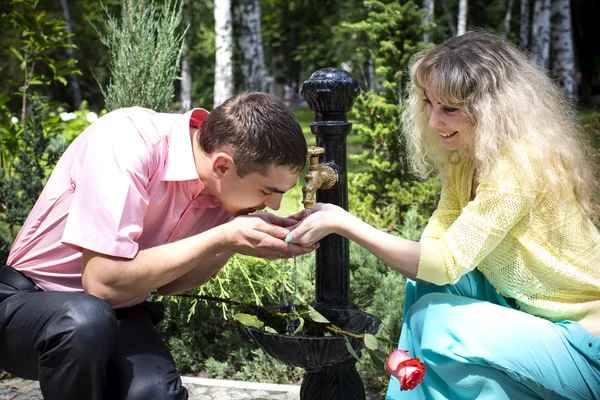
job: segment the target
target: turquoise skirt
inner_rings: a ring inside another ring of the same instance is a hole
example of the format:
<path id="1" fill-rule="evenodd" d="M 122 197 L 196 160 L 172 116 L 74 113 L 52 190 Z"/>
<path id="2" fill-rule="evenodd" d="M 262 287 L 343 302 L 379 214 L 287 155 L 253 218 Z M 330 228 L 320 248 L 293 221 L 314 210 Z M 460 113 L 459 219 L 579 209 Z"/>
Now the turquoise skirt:
<path id="1" fill-rule="evenodd" d="M 559 399 L 577 400 L 600 399 L 600 339 L 585 330 L 580 324 L 570 321 L 551 322 L 514 309 L 512 301 L 501 296 L 477 269 L 461 278 L 457 284 L 441 286 L 420 284 L 409 280 L 407 284 L 403 324 L 398 348 L 409 352 L 412 357 L 418 357 L 427 366 L 424 381 L 412 391 L 401 391 L 398 379 L 391 377 L 385 400 L 425 399 L 449 399 L 453 400 L 474 399 L 496 400 Z"/>

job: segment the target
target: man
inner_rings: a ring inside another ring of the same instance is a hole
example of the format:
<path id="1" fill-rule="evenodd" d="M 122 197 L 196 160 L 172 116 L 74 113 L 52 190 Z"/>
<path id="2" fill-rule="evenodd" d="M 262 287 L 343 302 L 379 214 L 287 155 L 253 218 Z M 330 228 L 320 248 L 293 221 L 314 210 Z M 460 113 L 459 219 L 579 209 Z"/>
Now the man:
<path id="1" fill-rule="evenodd" d="M 64 153 L 15 241 L 6 264 L 0 273 L 0 368 L 20 377 L 38 380 L 45 400 L 63 399 L 187 399 L 187 395 L 168 349 L 162 344 L 153 326 L 162 319 L 163 304 L 145 301 L 150 290 L 164 294 L 178 293 L 205 283 L 221 269 L 233 253 L 269 258 L 280 258 L 307 253 L 315 248 L 288 244 L 284 240 L 293 221 L 266 213 L 247 215 L 264 208 L 278 209 L 283 194 L 295 185 L 306 160 L 306 142 L 294 114 L 277 98 L 263 93 L 241 93 L 209 113 L 197 108 L 183 115 L 161 114 L 140 107 L 112 111 L 85 130 Z"/>

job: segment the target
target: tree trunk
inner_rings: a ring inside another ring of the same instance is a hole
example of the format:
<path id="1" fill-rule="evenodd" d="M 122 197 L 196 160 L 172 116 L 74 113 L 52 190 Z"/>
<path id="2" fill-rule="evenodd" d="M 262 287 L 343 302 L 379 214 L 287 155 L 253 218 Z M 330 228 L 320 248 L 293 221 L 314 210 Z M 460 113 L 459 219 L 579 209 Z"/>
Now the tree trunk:
<path id="1" fill-rule="evenodd" d="M 215 60 L 215 70 L 213 108 L 219 106 L 226 100 L 233 95 L 233 59 L 232 44 L 233 42 L 232 33 L 231 0 L 214 0 L 214 7 L 215 29 L 215 45 L 216 49 Z"/>
<path id="2" fill-rule="evenodd" d="M 188 41 L 184 39 L 182 54 L 181 71 L 180 98 L 180 110 L 183 114 L 188 111 L 192 108 L 192 85 L 193 79 L 189 59 L 189 48 Z"/>
<path id="3" fill-rule="evenodd" d="M 588 105 L 592 103 L 592 88 L 595 80 L 594 77 L 597 63 L 596 60 L 600 59 L 600 48 L 594 40 L 589 38 L 600 37 L 600 27 L 597 16 L 600 15 L 600 0 L 582 0 L 571 2 L 571 8 L 572 26 L 578 29 L 573 29 L 574 45 L 577 54 L 578 78 L 578 92 L 580 104 L 584 104 Z"/>
<path id="4" fill-rule="evenodd" d="M 457 28 L 456 32 L 458 37 L 466 32 L 467 22 L 467 14 L 468 0 L 459 0 L 458 19 Z"/>
<path id="5" fill-rule="evenodd" d="M 261 30 L 261 12 L 259 0 L 238 0 L 235 9 L 234 15 L 239 27 L 239 36 L 237 40 L 241 56 L 241 69 L 243 81 L 243 90 L 266 91 L 267 87 L 267 74 L 264 61 L 264 54 Z"/>
<path id="6" fill-rule="evenodd" d="M 550 6 L 551 0 L 536 0 L 534 6 L 534 14 L 532 30 L 532 50 L 535 55 L 539 65 L 548 70 L 549 64 L 550 40 L 551 33 L 550 18 Z"/>
<path id="7" fill-rule="evenodd" d="M 573 101 L 577 101 L 577 96 L 575 76 L 575 56 L 574 52 L 570 2 L 569 0 L 553 0 L 551 10 L 552 32 L 552 68 L 557 79 L 567 98 Z"/>
<path id="8" fill-rule="evenodd" d="M 505 14 L 504 23 L 504 28 L 502 33 L 502 37 L 507 38 L 510 32 L 510 24 L 512 16 L 512 14 L 513 0 L 507 0 L 507 9 Z"/>
<path id="9" fill-rule="evenodd" d="M 423 25 L 430 24 L 434 19 L 434 12 L 435 0 L 423 0 L 423 10 L 425 14 L 423 18 Z M 424 43 L 431 43 L 431 38 L 432 32 L 429 28 L 424 34 L 424 40 L 423 38 Z"/>
<path id="10" fill-rule="evenodd" d="M 82 96 L 81 89 L 79 83 L 78 76 L 75 74 L 71 74 L 67 77 L 71 86 L 73 101 L 73 105 L 74 109 L 79 109 L 81 105 L 82 100 Z M 60 0 L 61 7 L 63 12 L 63 16 L 66 23 L 65 25 L 65 29 L 68 34 L 72 34 L 72 28 L 70 15 L 69 8 L 67 0 Z M 65 49 L 69 59 L 75 59 L 75 53 L 73 48 L 68 47 Z M 72 37 L 67 38 L 67 43 L 71 46 L 73 43 Z"/>
<path id="11" fill-rule="evenodd" d="M 529 50 L 530 23 L 530 4 L 529 0 L 521 0 L 520 13 L 520 48 L 523 50 Z"/>
<path id="12" fill-rule="evenodd" d="M 448 5 L 446 0 L 441 0 L 442 10 L 443 8 L 445 18 L 448 25 L 449 31 L 451 32 L 452 36 L 456 36 L 456 28 L 454 22 L 450 13 Z"/>

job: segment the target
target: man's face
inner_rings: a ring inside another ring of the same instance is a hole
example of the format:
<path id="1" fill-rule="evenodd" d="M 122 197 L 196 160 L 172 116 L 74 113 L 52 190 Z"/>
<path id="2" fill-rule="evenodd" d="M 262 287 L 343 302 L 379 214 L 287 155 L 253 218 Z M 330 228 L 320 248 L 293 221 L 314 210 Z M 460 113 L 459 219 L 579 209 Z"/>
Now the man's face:
<path id="1" fill-rule="evenodd" d="M 241 178 L 235 173 L 230 174 L 221 182 L 220 201 L 230 214 L 235 216 L 248 214 L 268 207 L 274 210 L 279 209 L 283 194 L 287 191 L 294 187 L 297 182 L 299 173 L 292 170 L 285 166 L 271 166 L 267 171 L 267 175 L 263 175 L 256 173 L 251 173 Z"/>

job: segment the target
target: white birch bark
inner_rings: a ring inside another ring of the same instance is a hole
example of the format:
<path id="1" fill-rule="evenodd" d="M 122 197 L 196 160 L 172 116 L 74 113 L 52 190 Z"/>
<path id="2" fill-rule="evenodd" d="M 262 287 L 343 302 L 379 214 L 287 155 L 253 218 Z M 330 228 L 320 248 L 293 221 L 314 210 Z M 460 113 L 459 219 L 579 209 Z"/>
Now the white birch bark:
<path id="1" fill-rule="evenodd" d="M 512 18 L 512 14 L 513 0 L 507 0 L 507 9 L 505 14 L 504 23 L 504 28 L 502 33 L 502 37 L 506 38 L 509 35 L 510 31 L 510 23 Z"/>
<path id="2" fill-rule="evenodd" d="M 535 54 L 538 64 L 546 70 L 549 66 L 550 40 L 551 33 L 550 16 L 550 10 L 551 0 L 536 0 L 534 4 L 534 14 L 531 39 L 532 41 L 532 52 Z"/>
<path id="3" fill-rule="evenodd" d="M 529 50 L 530 23 L 530 0 L 521 0 L 520 9 L 520 48 L 523 50 Z"/>
<path id="4" fill-rule="evenodd" d="M 244 90 L 263 91 L 267 91 L 267 74 L 264 59 L 264 53 L 261 30 L 261 12 L 259 0 L 238 0 L 235 13 L 234 13 L 239 24 L 240 32 L 237 42 L 239 46 L 242 59 L 241 68 Z"/>
<path id="5" fill-rule="evenodd" d="M 552 33 L 551 32 L 552 40 L 552 68 L 557 79 L 566 97 L 573 101 L 577 101 L 576 80 L 575 73 L 575 57 L 574 52 L 570 2 L 569 0 L 553 0 L 551 9 Z"/>
<path id="6" fill-rule="evenodd" d="M 468 0 L 459 0 L 458 19 L 457 26 L 457 30 L 456 31 L 458 37 L 466 32 L 467 22 L 467 14 Z"/>
<path id="7" fill-rule="evenodd" d="M 192 100 L 191 96 L 193 79 L 192 76 L 189 59 L 189 48 L 188 41 L 184 39 L 182 54 L 181 71 L 180 96 L 180 111 L 184 113 L 190 110 L 192 105 Z"/>
<path id="8" fill-rule="evenodd" d="M 232 48 L 233 40 L 232 28 L 231 5 L 230 0 L 214 0 L 214 7 L 215 31 L 215 44 L 216 48 L 215 61 L 215 74 L 214 85 L 213 108 L 219 106 L 226 100 L 233 95 L 233 52 Z"/>
<path id="9" fill-rule="evenodd" d="M 423 10 L 425 14 L 422 21 L 423 25 L 430 24 L 434 19 L 434 14 L 435 0 L 423 0 Z M 424 34 L 424 40 L 423 38 L 424 43 L 430 43 L 431 41 L 432 32 L 429 28 Z"/>

